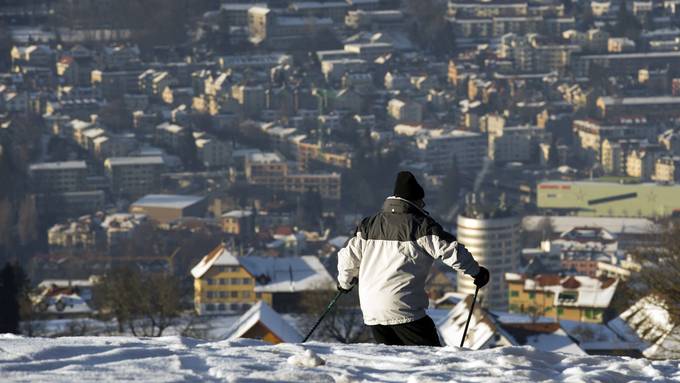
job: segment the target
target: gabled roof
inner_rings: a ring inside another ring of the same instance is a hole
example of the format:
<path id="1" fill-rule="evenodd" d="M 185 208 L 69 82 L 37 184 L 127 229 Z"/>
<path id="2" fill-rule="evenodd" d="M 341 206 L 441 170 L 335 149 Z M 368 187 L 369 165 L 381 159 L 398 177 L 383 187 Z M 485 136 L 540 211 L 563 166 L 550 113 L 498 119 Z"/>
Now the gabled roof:
<path id="1" fill-rule="evenodd" d="M 293 343 L 301 342 L 303 338 L 297 330 L 293 327 L 279 314 L 263 301 L 259 301 L 240 317 L 238 321 L 231 326 L 224 337 L 227 340 L 232 340 L 240 338 L 244 335 L 258 323 L 267 328 L 272 333 L 284 342 Z"/>
<path id="2" fill-rule="evenodd" d="M 219 245 L 201 260 L 191 271 L 193 278 L 200 278 L 213 266 L 241 266 L 256 279 L 255 292 L 292 292 L 325 290 L 334 288 L 334 280 L 316 256 L 273 257 L 269 256 L 243 256 L 237 257 L 227 250 L 223 245 Z"/>
<path id="3" fill-rule="evenodd" d="M 197 265 L 192 268 L 191 273 L 194 278 L 201 278 L 213 265 L 228 266 L 239 266 L 240 264 L 237 258 L 222 245 L 220 245 L 214 249 L 200 261 Z"/>
<path id="4" fill-rule="evenodd" d="M 437 323 L 437 327 L 442 340 L 447 345 L 452 345 L 459 346 L 472 301 L 472 296 L 468 295 L 455 306 L 452 308 L 447 316 Z M 496 332 L 496 326 L 489 318 L 488 314 L 477 306 L 471 318 L 467 335 L 463 346 L 475 350 L 482 349 L 493 337 Z"/>
<path id="5" fill-rule="evenodd" d="M 564 330 L 560 328 L 543 331 L 534 330 L 521 327 L 508 326 L 504 326 L 503 329 L 512 339 L 516 344 L 533 346 L 542 351 L 558 352 L 576 355 L 587 355 L 568 335 Z"/>

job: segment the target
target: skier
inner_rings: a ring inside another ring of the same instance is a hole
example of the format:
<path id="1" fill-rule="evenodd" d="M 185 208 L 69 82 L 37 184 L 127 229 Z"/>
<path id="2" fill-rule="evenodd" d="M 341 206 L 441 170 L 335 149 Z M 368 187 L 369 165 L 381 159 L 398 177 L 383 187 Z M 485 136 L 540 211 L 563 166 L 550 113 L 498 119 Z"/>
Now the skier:
<path id="1" fill-rule="evenodd" d="M 386 199 L 380 212 L 370 217 L 364 218 L 356 230 L 355 234 L 338 254 L 338 290 L 345 293 L 351 290 L 354 278 L 358 277 L 360 303 L 365 323 L 371 330 L 376 342 L 391 345 L 416 345 L 441 346 L 434 322 L 426 313 L 429 302 L 425 289 L 425 281 L 434 260 L 439 259 L 449 266 L 473 277 L 475 285 L 482 287 L 489 282 L 489 271 L 478 264 L 467 249 L 451 234 L 445 231 L 424 209 L 424 191 L 412 173 L 403 171 L 397 174 L 393 195 Z"/>

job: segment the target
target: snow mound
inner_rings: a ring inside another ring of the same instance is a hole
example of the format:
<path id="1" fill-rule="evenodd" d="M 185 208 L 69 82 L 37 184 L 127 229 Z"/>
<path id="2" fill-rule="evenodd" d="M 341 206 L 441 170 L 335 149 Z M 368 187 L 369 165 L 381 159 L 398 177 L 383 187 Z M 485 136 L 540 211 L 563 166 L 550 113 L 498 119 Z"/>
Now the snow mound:
<path id="1" fill-rule="evenodd" d="M 301 367 L 315 367 L 326 364 L 324 360 L 311 350 L 307 350 L 301 355 L 294 355 L 290 356 L 287 360 L 288 364 Z"/>
<path id="2" fill-rule="evenodd" d="M 473 351 L 450 347 L 395 347 L 367 344 L 350 345 L 321 343 L 271 345 L 252 340 L 210 342 L 178 337 L 149 338 L 109 337 L 30 338 L 0 335 L 0 374 L 2 382 L 93 382 L 130 381 L 157 382 L 307 382 L 409 382 L 418 383 L 441 382 L 648 382 L 680 382 L 680 360 L 657 361 L 607 356 L 579 356 L 539 351 L 531 347 L 510 347 Z"/>

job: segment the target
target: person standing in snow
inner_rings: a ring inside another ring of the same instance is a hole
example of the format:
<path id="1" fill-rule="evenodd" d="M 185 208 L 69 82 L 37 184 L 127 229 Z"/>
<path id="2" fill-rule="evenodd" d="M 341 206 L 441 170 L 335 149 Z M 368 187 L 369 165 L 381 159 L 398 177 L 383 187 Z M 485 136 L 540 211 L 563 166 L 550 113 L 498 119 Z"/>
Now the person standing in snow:
<path id="1" fill-rule="evenodd" d="M 441 346 L 434 322 L 426 313 L 429 301 L 425 288 L 425 283 L 434 259 L 440 259 L 447 265 L 473 277 L 478 288 L 489 282 L 489 271 L 478 264 L 468 250 L 451 234 L 447 232 L 424 210 L 424 191 L 412 173 L 403 171 L 397 174 L 393 195 L 386 199 L 380 212 L 370 217 L 364 218 L 357 228 L 354 235 L 338 253 L 338 291 L 349 292 L 358 276 L 360 304 L 365 323 L 371 330 L 376 341 L 388 345 L 416 345 Z"/>

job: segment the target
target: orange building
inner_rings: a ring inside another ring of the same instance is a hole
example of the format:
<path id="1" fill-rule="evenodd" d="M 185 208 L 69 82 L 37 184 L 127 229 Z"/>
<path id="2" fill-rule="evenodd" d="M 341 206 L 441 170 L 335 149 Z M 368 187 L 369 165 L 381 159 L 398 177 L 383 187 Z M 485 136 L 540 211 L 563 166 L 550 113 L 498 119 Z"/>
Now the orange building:
<path id="1" fill-rule="evenodd" d="M 299 332 L 293 327 L 279 314 L 263 301 L 260 301 L 240 317 L 238 321 L 231 326 L 227 332 L 226 340 L 234 340 L 240 338 L 259 339 L 274 344 L 285 342 L 292 343 L 299 343 L 303 339 Z"/>
<path id="2" fill-rule="evenodd" d="M 516 313 L 525 313 L 549 318 L 597 323 L 602 322 L 604 312 L 609 306 L 618 285 L 618 280 L 610 278 L 602 279 L 593 278 L 588 276 L 573 276 L 561 277 L 557 275 L 539 275 L 533 278 L 514 273 L 506 273 L 505 277 L 508 284 L 508 291 L 509 311 Z"/>

